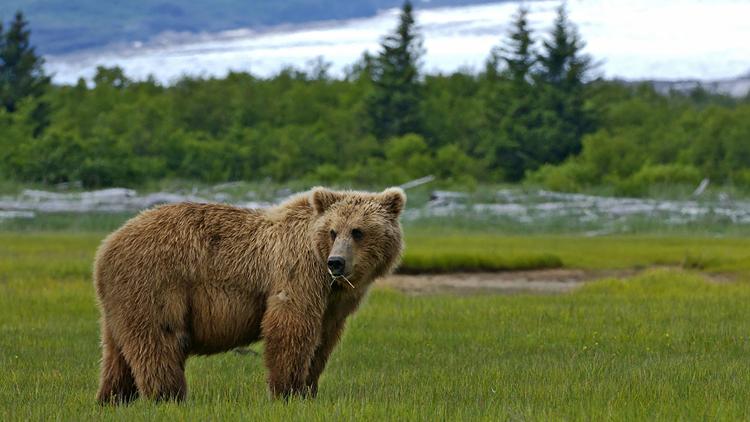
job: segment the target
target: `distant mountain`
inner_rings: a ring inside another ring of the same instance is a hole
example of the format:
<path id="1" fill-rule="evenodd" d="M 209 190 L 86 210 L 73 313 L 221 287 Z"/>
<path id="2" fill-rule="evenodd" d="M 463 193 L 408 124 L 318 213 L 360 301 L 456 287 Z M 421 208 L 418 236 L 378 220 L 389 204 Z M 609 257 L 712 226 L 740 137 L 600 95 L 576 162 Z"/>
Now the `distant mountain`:
<path id="1" fill-rule="evenodd" d="M 717 80 L 687 80 L 667 81 L 663 80 L 649 81 L 658 92 L 666 94 L 672 91 L 683 93 L 688 93 L 697 89 L 702 89 L 709 93 L 726 95 L 737 98 L 744 97 L 750 94 L 750 74 L 735 78 L 729 78 Z"/>
<path id="2" fill-rule="evenodd" d="M 277 25 L 367 17 L 375 15 L 379 10 L 398 7 L 402 4 L 401 0 L 229 0 L 138 0 L 116 1 L 88 0 L 1 0 L 0 5 L 0 20 L 7 22 L 17 10 L 21 10 L 31 22 L 32 40 L 42 54 L 59 54 L 116 43 L 128 43 L 138 41 L 147 41 L 157 35 L 168 31 L 197 33 L 202 32 L 212 32 L 240 28 L 260 28 Z M 414 0 L 415 9 L 499 2 L 504 0 Z"/>

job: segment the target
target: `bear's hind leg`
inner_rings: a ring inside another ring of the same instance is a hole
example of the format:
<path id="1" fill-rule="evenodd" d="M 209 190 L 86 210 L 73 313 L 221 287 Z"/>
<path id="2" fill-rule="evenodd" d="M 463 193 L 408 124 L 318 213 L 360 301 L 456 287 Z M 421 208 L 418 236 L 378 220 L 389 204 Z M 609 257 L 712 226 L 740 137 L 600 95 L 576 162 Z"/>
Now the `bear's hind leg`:
<path id="1" fill-rule="evenodd" d="M 108 328 L 103 325 L 102 332 L 102 351 L 103 353 L 101 365 L 100 385 L 97 395 L 97 402 L 102 405 L 113 404 L 127 404 L 138 397 L 138 393 L 134 378 L 130 367 L 126 361 L 120 349 L 114 342 Z"/>
<path id="2" fill-rule="evenodd" d="M 165 330 L 161 332 L 147 334 L 141 333 L 136 341 L 128 342 L 128 348 L 123 350 L 128 361 L 131 365 L 136 384 L 141 396 L 157 401 L 166 400 L 183 401 L 188 393 L 184 371 L 186 356 L 184 337 L 177 335 L 174 331 Z"/>

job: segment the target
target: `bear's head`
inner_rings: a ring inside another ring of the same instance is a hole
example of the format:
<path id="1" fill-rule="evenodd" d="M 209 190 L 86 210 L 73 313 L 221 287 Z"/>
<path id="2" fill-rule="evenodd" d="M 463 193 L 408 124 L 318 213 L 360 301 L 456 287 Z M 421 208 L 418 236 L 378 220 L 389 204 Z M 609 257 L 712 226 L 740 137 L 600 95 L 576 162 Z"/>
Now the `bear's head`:
<path id="1" fill-rule="evenodd" d="M 344 279 L 343 283 L 362 284 L 389 273 L 398 264 L 403 246 L 399 217 L 406 203 L 406 195 L 401 188 L 390 188 L 380 193 L 373 193 L 346 191 L 333 191 L 323 188 L 314 188 L 308 197 L 315 217 L 314 239 L 320 259 L 324 261 L 334 279 Z"/>

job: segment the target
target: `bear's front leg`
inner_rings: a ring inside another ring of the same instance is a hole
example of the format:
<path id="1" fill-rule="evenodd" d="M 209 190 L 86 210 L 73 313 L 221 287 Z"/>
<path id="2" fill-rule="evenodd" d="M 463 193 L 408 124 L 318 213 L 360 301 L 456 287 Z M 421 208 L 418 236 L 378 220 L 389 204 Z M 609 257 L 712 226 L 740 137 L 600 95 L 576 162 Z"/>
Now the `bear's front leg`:
<path id="1" fill-rule="evenodd" d="M 336 296 L 330 302 L 325 312 L 322 323 L 321 338 L 310 365 L 306 382 L 311 396 L 316 397 L 318 389 L 318 381 L 332 352 L 339 341 L 346 323 L 346 319 L 357 307 L 359 303 L 360 297 Z"/>
<path id="2" fill-rule="evenodd" d="M 310 297 L 301 298 L 287 294 L 283 291 L 269 298 L 266 311 L 262 323 L 263 336 L 265 340 L 265 360 L 268 371 L 268 381 L 270 392 L 274 398 L 287 398 L 292 395 L 307 395 L 309 391 L 306 382 L 311 360 L 318 342 L 322 321 L 323 306 L 318 303 L 310 303 Z"/>
<path id="3" fill-rule="evenodd" d="M 324 321 L 320 344 L 316 349 L 307 375 L 306 384 L 310 394 L 313 397 L 317 396 L 319 379 L 325 367 L 331 353 L 338 342 L 342 331 L 345 325 L 345 318 L 340 319 Z"/>

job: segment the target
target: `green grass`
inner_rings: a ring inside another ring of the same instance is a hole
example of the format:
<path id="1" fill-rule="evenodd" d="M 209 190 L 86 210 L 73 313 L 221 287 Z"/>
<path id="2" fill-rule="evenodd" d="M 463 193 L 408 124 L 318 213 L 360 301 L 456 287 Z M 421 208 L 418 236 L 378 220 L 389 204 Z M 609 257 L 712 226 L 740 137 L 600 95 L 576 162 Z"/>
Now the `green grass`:
<path id="1" fill-rule="evenodd" d="M 665 266 L 713 272 L 726 272 L 750 275 L 750 239 L 740 238 L 675 237 L 657 236 L 613 236 L 588 238 L 567 235 L 525 236 L 506 236 L 452 233 L 436 235 L 420 230 L 406 230 L 406 248 L 399 271 L 404 273 L 523 270 L 550 268 L 574 268 L 598 270 Z M 51 274 L 57 277 L 88 277 L 94 252 L 105 233 L 88 232 L 80 233 L 54 232 L 44 233 L 0 232 L 0 282 L 7 280 L 10 274 L 15 273 L 47 275 Z"/>
<path id="2" fill-rule="evenodd" d="M 23 233 L 52 232 L 66 232 L 70 233 L 85 232 L 107 232 L 115 230 L 135 214 L 126 212 L 112 213 L 97 212 L 85 213 L 63 212 L 61 213 L 40 213 L 32 218 L 17 218 L 0 220 L 0 232 L 19 232 Z"/>
<path id="3" fill-rule="evenodd" d="M 421 235 L 407 235 L 406 240 L 407 246 L 398 272 L 410 274 L 419 273 L 436 273 L 456 271 L 472 272 L 477 271 L 496 271 L 523 270 L 562 267 L 564 264 L 559 255 L 553 252 L 543 252 L 535 250 L 532 243 L 528 243 L 524 248 L 517 248 L 511 245 L 513 239 L 494 236 L 443 236 Z"/>
<path id="4" fill-rule="evenodd" d="M 513 270 L 558 267 L 592 269 L 642 268 L 652 266 L 677 266 L 693 269 L 722 272 L 750 272 L 750 239 L 744 238 L 679 237 L 650 235 L 646 236 L 640 235 L 593 237 L 582 237 L 567 235 L 501 236 L 490 234 L 460 234 L 456 232 L 437 235 L 425 230 L 407 230 L 406 239 L 407 245 L 401 268 L 402 272 L 435 272 L 455 270 Z"/>
<path id="5" fill-rule="evenodd" d="M 190 395 L 186 404 L 156 404 L 140 401 L 128 407 L 101 408 L 94 404 L 99 357 L 97 313 L 88 268 L 100 234 L 0 235 L 0 240 L 0 391 L 0 420 L 141 420 L 214 420 L 237 419 L 280 420 L 520 420 L 740 420 L 750 418 L 750 282 L 717 284 L 705 281 L 699 273 L 680 271 L 652 271 L 629 281 L 609 280 L 593 283 L 570 294 L 551 296 L 410 296 L 378 289 L 354 317 L 323 378 L 319 399 L 311 401 L 273 402 L 267 396 L 261 358 L 231 353 L 189 360 L 187 370 Z M 616 259 L 603 251 L 583 259 L 577 255 L 603 249 L 608 239 L 590 239 L 578 244 L 573 238 L 506 239 L 498 244 L 523 249 L 537 241 L 566 261 L 598 267 L 611 263 L 639 262 L 660 247 L 667 249 L 661 257 L 680 258 L 683 248 L 647 239 L 610 239 L 609 251 L 623 255 Z M 738 240 L 693 239 L 687 242 L 692 248 L 704 244 L 706 251 L 729 261 L 746 253 L 746 244 Z M 483 247 L 489 239 L 466 241 L 470 247 Z"/>

